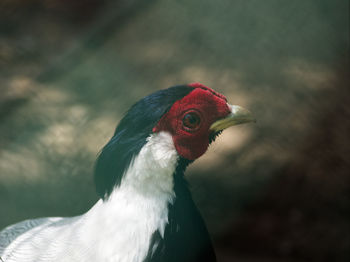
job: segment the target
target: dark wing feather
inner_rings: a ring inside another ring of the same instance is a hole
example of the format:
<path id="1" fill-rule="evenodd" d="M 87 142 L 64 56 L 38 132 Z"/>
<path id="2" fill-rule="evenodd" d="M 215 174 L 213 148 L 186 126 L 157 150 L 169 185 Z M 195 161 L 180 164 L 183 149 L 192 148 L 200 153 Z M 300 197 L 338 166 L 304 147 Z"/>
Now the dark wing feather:
<path id="1" fill-rule="evenodd" d="M 186 262 L 203 262 L 208 261 L 212 262 L 216 261 L 216 258 L 213 246 L 208 231 L 202 218 L 197 208 L 194 203 L 186 181 L 183 176 L 183 172 L 189 161 L 182 159 L 174 176 L 174 187 L 176 198 L 173 204 L 169 204 L 169 214 L 168 216 L 169 222 L 165 228 L 164 237 L 163 239 L 158 231 L 153 234 L 148 255 L 144 261 L 147 262 L 173 262 L 177 261 Z"/>

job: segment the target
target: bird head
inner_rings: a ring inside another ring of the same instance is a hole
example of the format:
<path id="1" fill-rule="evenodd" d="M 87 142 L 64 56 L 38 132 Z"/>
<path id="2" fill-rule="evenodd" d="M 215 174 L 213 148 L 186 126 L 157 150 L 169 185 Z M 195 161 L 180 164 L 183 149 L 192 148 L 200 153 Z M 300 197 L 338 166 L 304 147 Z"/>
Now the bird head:
<path id="1" fill-rule="evenodd" d="M 254 119 L 249 111 L 239 106 L 228 104 L 226 97 L 210 88 L 198 83 L 194 83 L 186 85 L 181 85 L 158 91 L 142 99 L 131 107 L 119 124 L 112 138 L 101 151 L 95 166 L 95 182 L 97 191 L 101 198 L 104 198 L 110 194 L 114 187 L 120 184 L 125 170 L 130 164 L 133 158 L 139 153 L 143 146 L 147 143 L 147 139 L 153 134 L 165 132 L 171 135 L 173 143 L 179 157 L 191 162 L 198 158 L 205 153 L 209 145 L 215 138 L 219 134 L 225 129 L 231 126 L 254 121 Z"/>
<path id="2" fill-rule="evenodd" d="M 179 155 L 188 160 L 194 160 L 204 154 L 214 137 L 227 127 L 247 122 L 254 121 L 254 119 L 249 111 L 239 106 L 234 106 L 227 103 L 227 98 L 214 90 L 199 83 L 194 83 L 187 86 L 194 88 L 189 94 L 178 100 L 173 104 L 168 112 L 164 114 L 152 131 L 157 132 L 163 131 L 168 132 L 172 135 L 174 144 Z"/>

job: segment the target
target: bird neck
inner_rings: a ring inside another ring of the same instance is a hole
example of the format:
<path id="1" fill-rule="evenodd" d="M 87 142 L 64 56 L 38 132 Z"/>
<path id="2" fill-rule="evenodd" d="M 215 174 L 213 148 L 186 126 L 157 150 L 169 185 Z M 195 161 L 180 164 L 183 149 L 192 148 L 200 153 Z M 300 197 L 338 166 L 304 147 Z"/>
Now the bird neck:
<path id="1" fill-rule="evenodd" d="M 184 261 L 182 262 L 216 261 L 215 254 L 209 234 L 204 222 L 193 200 L 186 180 L 184 176 L 184 172 L 186 168 L 191 161 L 181 158 L 180 157 L 174 175 L 174 190 L 176 197 L 173 202 L 168 205 L 167 223 L 163 234 L 160 230 L 153 233 L 146 259 L 143 261 L 154 262 L 165 261 L 169 262 Z"/>
<path id="2" fill-rule="evenodd" d="M 175 197 L 174 188 L 174 175 L 179 157 L 173 143 L 170 133 L 161 132 L 159 133 L 151 134 L 137 156 L 132 160 L 121 181 L 120 185 L 115 187 L 110 195 L 107 199 L 99 201 L 86 215 L 85 220 L 87 224 L 86 228 L 94 228 L 94 233 L 88 233 L 94 236 L 94 241 L 99 247 L 104 256 L 114 257 L 116 261 L 143 261 L 147 254 L 151 239 L 153 233 L 157 231 L 163 236 L 168 219 L 168 206 L 173 202 Z M 125 243 L 134 243 L 126 247 Z"/>
<path id="3" fill-rule="evenodd" d="M 123 176 L 120 186 L 114 189 L 110 197 L 112 199 L 121 190 L 127 189 L 132 191 L 137 194 L 147 197 L 157 197 L 160 195 L 166 195 L 173 196 L 174 192 L 173 185 L 173 175 L 177 167 L 178 155 L 173 142 L 172 137 L 168 132 L 161 132 L 159 133 L 151 134 L 147 139 L 146 143 L 142 148 L 140 152 L 131 162 L 129 167 Z"/>

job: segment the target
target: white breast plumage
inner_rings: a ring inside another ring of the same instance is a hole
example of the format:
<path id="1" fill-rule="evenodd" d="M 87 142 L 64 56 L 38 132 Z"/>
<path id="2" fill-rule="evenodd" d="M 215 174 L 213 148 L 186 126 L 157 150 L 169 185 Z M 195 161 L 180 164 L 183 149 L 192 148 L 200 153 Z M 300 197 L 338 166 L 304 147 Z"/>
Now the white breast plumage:
<path id="1" fill-rule="evenodd" d="M 43 218 L 25 221 L 8 227 L 0 233 L 0 257 L 4 262 L 8 262 L 75 261 L 116 261 L 141 262 L 147 255 L 152 234 L 158 229 L 162 235 L 168 219 L 168 203 L 172 202 L 174 197 L 172 176 L 175 170 L 178 158 L 171 135 L 163 132 L 149 136 L 145 145 L 134 159 L 127 170 L 119 187 L 115 189 L 106 201 L 99 200 L 87 213 L 80 216 L 68 218 Z"/>

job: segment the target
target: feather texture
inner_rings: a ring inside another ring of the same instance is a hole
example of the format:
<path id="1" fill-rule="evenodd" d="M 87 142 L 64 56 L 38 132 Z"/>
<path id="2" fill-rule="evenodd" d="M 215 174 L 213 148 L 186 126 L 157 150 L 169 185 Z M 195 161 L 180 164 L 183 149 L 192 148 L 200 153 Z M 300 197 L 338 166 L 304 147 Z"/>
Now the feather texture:
<path id="1" fill-rule="evenodd" d="M 97 192 L 101 199 L 86 213 L 80 216 L 65 218 L 42 218 L 24 221 L 8 227 L 0 232 L 0 258 L 5 262 L 23 262 L 64 261 L 138 262 L 181 261 L 185 262 L 208 261 L 215 261 L 215 255 L 208 232 L 201 216 L 193 201 L 184 176 L 185 169 L 192 161 L 180 157 L 172 134 L 165 130 L 153 133 L 153 129 L 160 120 L 170 109 L 175 102 L 189 94 L 196 87 L 181 85 L 156 92 L 136 103 L 126 114 L 117 127 L 113 136 L 100 153 L 95 166 L 94 178 Z M 209 143 L 213 141 L 218 132 L 209 135 Z"/>
<path id="2" fill-rule="evenodd" d="M 212 262 L 216 261 L 216 258 L 212 243 L 207 229 L 203 220 L 197 208 L 194 203 L 186 181 L 184 177 L 184 172 L 187 166 L 192 162 L 183 158 L 180 158 L 174 176 L 174 190 L 176 197 L 173 203 L 169 203 L 169 221 L 165 229 L 164 236 L 158 231 L 153 234 L 151 243 L 147 257 L 144 262 L 174 262 L 178 261 L 187 262 L 201 262 L 205 261 Z"/>
<path id="3" fill-rule="evenodd" d="M 120 185 L 113 190 L 107 201 L 100 200 L 95 206 L 84 215 L 70 218 L 45 218 L 25 221 L 11 226 L 0 233 L 1 244 L 0 255 L 5 262 L 78 261 L 101 261 L 140 262 L 144 260 L 147 254 L 153 232 L 158 231 L 163 237 L 165 228 L 168 221 L 168 206 L 173 200 L 174 196 L 173 175 L 175 171 L 178 159 L 171 135 L 164 132 L 161 132 L 150 136 L 138 155 L 132 160 L 130 166 L 125 173 Z"/>

